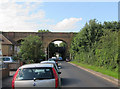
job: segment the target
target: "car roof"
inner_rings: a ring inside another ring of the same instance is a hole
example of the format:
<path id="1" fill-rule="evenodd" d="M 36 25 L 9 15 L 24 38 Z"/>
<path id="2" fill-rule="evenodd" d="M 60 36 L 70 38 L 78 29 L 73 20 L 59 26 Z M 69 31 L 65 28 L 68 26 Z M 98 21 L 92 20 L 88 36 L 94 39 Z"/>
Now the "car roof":
<path id="1" fill-rule="evenodd" d="M 4 57 L 13 57 L 11 56 L 1 56 Z"/>
<path id="2" fill-rule="evenodd" d="M 55 63 L 55 61 L 43 61 L 40 63 Z"/>
<path id="3" fill-rule="evenodd" d="M 26 68 L 32 68 L 43 67 L 41 68 L 45 67 L 49 67 L 52 68 L 54 66 L 51 64 L 45 64 L 35 63 L 33 64 L 27 64 L 20 67 L 19 68 L 19 69 Z"/>
<path id="4" fill-rule="evenodd" d="M 13 58 L 9 56 L 2 56 L 4 57 L 0 57 L 3 58 Z"/>

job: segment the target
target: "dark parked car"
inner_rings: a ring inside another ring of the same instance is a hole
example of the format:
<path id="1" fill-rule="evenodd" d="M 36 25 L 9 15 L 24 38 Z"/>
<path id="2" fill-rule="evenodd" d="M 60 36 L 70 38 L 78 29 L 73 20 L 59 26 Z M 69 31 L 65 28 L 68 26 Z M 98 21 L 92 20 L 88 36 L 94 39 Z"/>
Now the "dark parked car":
<path id="1" fill-rule="evenodd" d="M 68 58 L 66 58 L 66 62 L 69 62 L 71 60 Z"/>

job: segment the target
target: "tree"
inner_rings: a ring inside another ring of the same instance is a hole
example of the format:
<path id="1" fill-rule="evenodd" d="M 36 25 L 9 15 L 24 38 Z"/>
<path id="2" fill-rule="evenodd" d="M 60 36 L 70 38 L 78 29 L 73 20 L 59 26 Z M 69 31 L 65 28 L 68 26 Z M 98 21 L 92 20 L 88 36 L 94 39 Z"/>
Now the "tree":
<path id="1" fill-rule="evenodd" d="M 60 43 L 59 47 L 66 47 L 68 45 L 64 42 Z"/>
<path id="2" fill-rule="evenodd" d="M 56 50 L 55 49 L 56 47 L 54 43 L 50 43 L 49 46 L 49 58 L 53 57 L 54 55 L 55 57 Z"/>
<path id="3" fill-rule="evenodd" d="M 41 42 L 40 37 L 36 36 L 29 35 L 31 36 L 26 37 L 22 43 L 21 44 L 19 55 L 21 55 L 22 59 L 25 61 L 32 61 L 37 62 L 40 60 L 38 59 L 42 59 L 44 57 L 44 53 L 42 49 L 42 40 Z"/>
<path id="4" fill-rule="evenodd" d="M 43 29 L 37 31 L 40 32 L 51 32 L 48 30 L 44 30 L 46 29 L 42 30 Z"/>
<path id="5" fill-rule="evenodd" d="M 78 34 L 76 34 L 72 41 L 70 49 L 70 52 L 75 61 L 97 66 L 102 67 L 113 70 L 117 70 L 118 68 L 118 62 L 119 64 L 118 56 L 119 58 L 118 49 L 118 38 L 120 31 L 120 22 L 115 21 L 109 22 L 105 22 L 102 24 L 95 19 L 91 20 L 90 20 L 88 24 L 87 22 L 83 28 L 82 28 Z"/>
<path id="6" fill-rule="evenodd" d="M 55 47 L 59 47 L 57 43 L 56 45 L 54 42 L 54 45 Z"/>

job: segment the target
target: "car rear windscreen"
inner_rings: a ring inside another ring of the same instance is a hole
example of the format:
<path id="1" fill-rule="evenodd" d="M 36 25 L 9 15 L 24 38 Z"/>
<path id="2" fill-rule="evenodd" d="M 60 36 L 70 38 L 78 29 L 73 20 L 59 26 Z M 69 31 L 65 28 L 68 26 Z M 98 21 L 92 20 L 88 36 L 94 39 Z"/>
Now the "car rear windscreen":
<path id="1" fill-rule="evenodd" d="M 17 75 L 16 80 L 33 80 L 34 78 L 39 79 L 53 79 L 54 78 L 52 70 L 52 68 L 22 68 L 24 69 L 20 69 Z"/>
<path id="2" fill-rule="evenodd" d="M 3 58 L 3 61 L 10 61 L 10 58 Z"/>

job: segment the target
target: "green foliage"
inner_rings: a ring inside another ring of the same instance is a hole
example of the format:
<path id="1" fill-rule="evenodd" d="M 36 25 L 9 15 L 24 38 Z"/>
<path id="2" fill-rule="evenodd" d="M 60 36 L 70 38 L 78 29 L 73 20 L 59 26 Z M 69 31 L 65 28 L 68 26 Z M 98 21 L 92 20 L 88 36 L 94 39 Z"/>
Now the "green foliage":
<path id="1" fill-rule="evenodd" d="M 13 56 L 13 60 L 20 60 L 18 56 Z"/>
<path id="2" fill-rule="evenodd" d="M 44 30 L 40 29 L 42 30 L 38 30 L 38 32 L 51 32 L 48 30 Z"/>
<path id="3" fill-rule="evenodd" d="M 59 47 L 58 44 L 54 44 L 55 47 Z"/>
<path id="4" fill-rule="evenodd" d="M 57 44 L 51 43 L 49 45 L 49 58 L 53 57 L 54 55 L 55 57 L 56 49 L 55 51 L 56 45 Z"/>
<path id="5" fill-rule="evenodd" d="M 64 42 L 60 43 L 59 47 L 66 47 L 68 45 Z"/>
<path id="6" fill-rule="evenodd" d="M 87 22 L 84 27 L 73 39 L 71 45 L 70 52 L 75 60 L 78 62 L 86 63 L 92 65 L 103 67 L 108 69 L 115 70 L 117 71 L 118 67 L 118 61 L 119 63 L 118 56 L 118 33 L 120 29 L 120 22 L 112 21 L 114 22 L 104 22 L 103 24 L 99 23 L 96 19 L 92 19 L 94 20 L 90 20 L 88 24 Z"/>
<path id="7" fill-rule="evenodd" d="M 22 45 L 21 45 L 19 54 L 22 58 L 22 61 L 32 61 L 36 62 L 40 59 L 43 59 L 44 57 L 44 53 L 42 49 L 42 40 L 41 42 L 40 37 L 36 36 L 35 36 L 29 35 L 31 36 L 26 37 L 22 43 Z"/>

